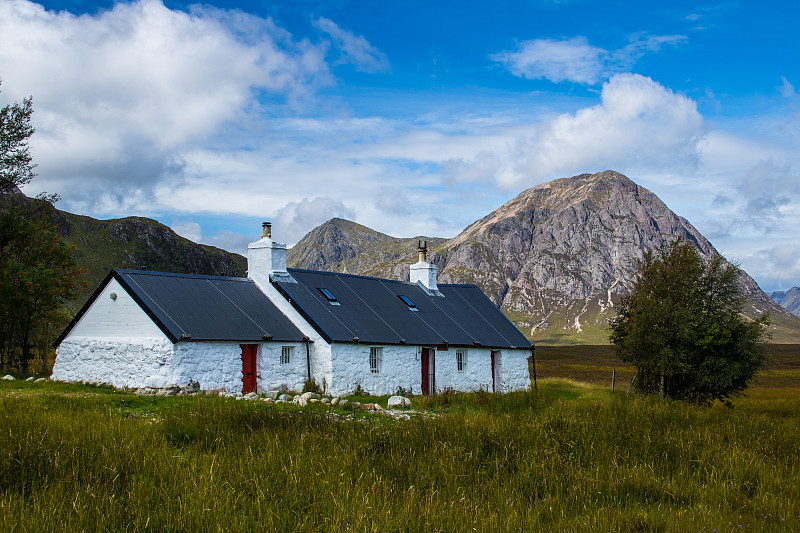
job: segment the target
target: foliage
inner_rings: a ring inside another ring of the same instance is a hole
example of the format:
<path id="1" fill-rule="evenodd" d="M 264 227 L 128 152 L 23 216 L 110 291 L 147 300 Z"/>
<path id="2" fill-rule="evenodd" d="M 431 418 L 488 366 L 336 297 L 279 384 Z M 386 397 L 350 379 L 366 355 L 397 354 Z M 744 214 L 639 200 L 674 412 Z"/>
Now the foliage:
<path id="1" fill-rule="evenodd" d="M 65 304 L 72 300 L 85 285 L 82 279 L 83 270 L 78 268 L 72 255 L 72 247 L 65 244 L 62 239 L 52 211 L 45 202 L 37 200 L 27 205 L 10 207 L 0 214 L 0 362 L 4 368 L 15 368 L 24 374 L 29 371 L 29 363 L 36 353 L 42 355 L 50 350 L 50 343 L 57 332 L 66 325 L 69 317 Z"/>
<path id="2" fill-rule="evenodd" d="M 21 104 L 15 103 L 0 109 L 0 196 L 3 201 L 0 207 L 0 370 L 14 369 L 27 374 L 30 360 L 38 353 L 43 362 L 55 332 L 66 324 L 68 314 L 63 305 L 75 298 L 82 287 L 82 270 L 77 267 L 70 247 L 63 242 L 55 219 L 56 215 L 49 200 L 57 199 L 55 195 L 35 200 L 14 193 L 17 186 L 27 183 L 34 177 L 32 159 L 28 149 L 28 140 L 35 130 L 31 125 L 32 103 L 30 97 Z"/>
<path id="3" fill-rule="evenodd" d="M 660 392 L 667 397 L 705 403 L 719 399 L 724 401 L 746 389 L 766 361 L 765 331 L 769 318 L 765 314 L 752 321 L 742 315 L 745 296 L 739 282 L 739 270 L 718 255 L 706 262 L 693 245 L 682 241 L 676 241 L 654 253 L 648 253 L 640 266 L 638 276 L 630 293 L 622 299 L 617 316 L 611 323 L 609 337 L 624 362 L 635 365 L 637 372 L 636 387 L 646 393 Z"/>
<path id="4" fill-rule="evenodd" d="M 35 175 L 33 171 L 32 157 L 29 151 L 28 140 L 35 131 L 31 123 L 31 116 L 33 112 L 32 101 L 30 97 L 23 100 L 21 104 L 16 102 L 0 108 L 0 193 L 6 193 L 14 191 L 16 187 L 28 183 Z"/>
<path id="5" fill-rule="evenodd" d="M 307 378 L 304 382 L 302 393 L 311 392 L 321 394 L 324 392 L 322 387 L 316 382 L 315 378 Z"/>
<path id="6" fill-rule="evenodd" d="M 797 531 L 800 521 L 800 389 L 782 390 L 774 399 L 757 395 L 737 400 L 736 409 L 698 409 L 686 404 L 543 381 L 537 408 L 495 413 L 491 407 L 395 422 L 379 417 L 349 421 L 334 419 L 307 408 L 301 413 L 276 405 L 212 397 L 143 397 L 87 386 L 0 382 L 0 530 L 19 531 L 490 531 L 588 532 L 593 531 Z M 526 405 L 525 392 L 505 395 L 511 403 Z"/>

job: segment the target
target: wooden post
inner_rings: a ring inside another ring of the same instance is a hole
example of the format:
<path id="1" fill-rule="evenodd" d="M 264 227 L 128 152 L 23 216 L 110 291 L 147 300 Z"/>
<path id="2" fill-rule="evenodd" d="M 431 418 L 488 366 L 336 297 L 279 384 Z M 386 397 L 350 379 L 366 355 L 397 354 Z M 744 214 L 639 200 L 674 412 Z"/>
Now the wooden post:
<path id="1" fill-rule="evenodd" d="M 533 343 L 531 347 L 531 358 L 533 374 L 534 388 L 536 390 L 538 390 L 537 377 L 536 365 L 535 358 L 535 343 Z"/>
<path id="2" fill-rule="evenodd" d="M 636 375 L 635 373 L 630 383 L 627 393 L 630 393 L 636 379 Z"/>
<path id="3" fill-rule="evenodd" d="M 611 386 L 611 390 L 614 391 L 615 387 L 615 377 L 616 379 L 615 373 L 615 369 L 612 369 L 612 375 Z"/>

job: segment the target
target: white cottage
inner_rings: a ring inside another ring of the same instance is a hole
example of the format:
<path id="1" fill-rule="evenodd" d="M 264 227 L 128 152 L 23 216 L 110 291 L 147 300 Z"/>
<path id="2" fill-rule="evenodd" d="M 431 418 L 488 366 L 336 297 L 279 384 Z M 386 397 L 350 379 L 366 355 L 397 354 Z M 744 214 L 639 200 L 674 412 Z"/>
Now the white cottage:
<path id="1" fill-rule="evenodd" d="M 188 275 L 132 270 L 113 270 L 58 339 L 53 379 L 111 383 L 116 386 L 155 387 L 198 381 L 202 389 L 223 388 L 230 392 L 268 391 L 284 386 L 298 390 L 309 377 L 333 395 L 347 394 L 358 387 L 373 394 L 390 394 L 401 388 L 414 393 L 431 394 L 444 389 L 506 391 L 526 388 L 530 385 L 528 363 L 532 345 L 475 285 L 436 284 L 436 266 L 427 262 L 425 244 L 420 242 L 419 261 L 412 266 L 409 283 L 370 277 L 286 268 L 286 245 L 272 240 L 270 224 L 265 223 L 262 238 L 248 247 L 248 278 Z"/>

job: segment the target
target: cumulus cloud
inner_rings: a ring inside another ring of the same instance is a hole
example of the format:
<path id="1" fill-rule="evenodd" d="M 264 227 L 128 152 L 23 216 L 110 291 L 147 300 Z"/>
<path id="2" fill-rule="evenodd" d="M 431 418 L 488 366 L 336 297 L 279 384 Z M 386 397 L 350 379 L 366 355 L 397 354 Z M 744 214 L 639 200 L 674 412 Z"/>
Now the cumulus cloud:
<path id="1" fill-rule="evenodd" d="M 319 17 L 313 21 L 315 27 L 329 36 L 335 46 L 341 53 L 341 58 L 335 63 L 340 64 L 348 63 L 354 65 L 356 69 L 362 72 L 382 72 L 389 69 L 389 61 L 381 51 L 374 47 L 362 36 L 358 36 L 341 28 L 331 20 L 323 17 Z"/>
<path id="2" fill-rule="evenodd" d="M 635 62 L 648 52 L 657 52 L 666 44 L 674 45 L 685 41 L 687 37 L 678 35 L 650 36 L 643 34 L 631 35 L 629 44 L 615 51 L 611 51 L 590 45 L 586 37 L 578 36 L 567 39 L 535 39 L 521 42 L 516 50 L 500 52 L 491 56 L 493 60 L 504 65 L 513 75 L 529 79 L 545 79 L 556 83 L 565 81 L 590 85 L 594 85 L 614 74 L 630 68 Z"/>
<path id="3" fill-rule="evenodd" d="M 324 49 L 304 41 L 296 42 L 270 19 L 200 7 L 189 13 L 167 9 L 160 0 L 145 0 L 114 4 L 112 9 L 92 15 L 75 16 L 66 11 L 54 12 L 27 0 L 0 1 L 0 61 L 7 94 L 14 99 L 33 94 L 37 132 L 31 144 L 41 173 L 70 187 L 92 183 L 111 192 L 118 183 L 145 189 L 158 179 L 181 171 L 181 151 L 218 133 L 225 124 L 259 109 L 253 93 L 263 92 L 292 99 L 332 80 L 324 59 Z"/>
<path id="4" fill-rule="evenodd" d="M 634 74 L 617 74 L 603 85 L 600 104 L 557 116 L 550 120 L 532 125 L 525 132 L 515 131 L 515 137 L 507 139 L 502 152 L 479 152 L 470 158 L 454 158 L 447 163 L 447 173 L 454 179 L 470 180 L 484 175 L 506 189 L 536 183 L 544 179 L 596 170 L 612 169 L 627 171 L 648 167 L 664 170 L 693 170 L 700 159 L 699 145 L 707 129 L 694 101 L 670 90 L 649 78 Z"/>
<path id="5" fill-rule="evenodd" d="M 295 243 L 311 229 L 332 218 L 337 217 L 355 220 L 356 212 L 340 201 L 329 197 L 316 197 L 311 199 L 305 198 L 298 202 L 291 202 L 277 210 L 273 219 L 273 234 L 277 240 L 286 242 L 291 245 Z"/>

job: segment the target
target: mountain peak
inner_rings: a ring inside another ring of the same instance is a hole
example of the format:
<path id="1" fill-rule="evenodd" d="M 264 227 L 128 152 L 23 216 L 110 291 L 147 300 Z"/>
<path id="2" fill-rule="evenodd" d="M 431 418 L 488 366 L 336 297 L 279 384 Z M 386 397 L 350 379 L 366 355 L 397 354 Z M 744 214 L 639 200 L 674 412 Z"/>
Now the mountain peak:
<path id="1" fill-rule="evenodd" d="M 620 295 L 628 291 L 635 279 L 639 261 L 648 253 L 677 238 L 693 243 L 705 258 L 719 255 L 709 241 L 686 220 L 672 212 L 655 194 L 618 172 L 608 171 L 557 179 L 524 191 L 450 240 L 428 239 L 432 249 L 431 259 L 439 268 L 439 283 L 475 283 L 520 327 L 536 340 L 553 341 L 566 337 L 568 342 L 607 342 L 607 324 Z M 305 249 L 326 260 L 306 262 L 302 253 L 293 254 L 299 267 L 327 269 L 407 280 L 408 264 L 413 262 L 414 240 L 394 238 L 363 228 L 328 248 L 314 231 L 301 241 Z M 750 277 L 743 273 L 741 280 L 752 304 L 749 314 L 757 314 L 768 310 L 795 329 L 798 325 L 770 300 Z"/>

